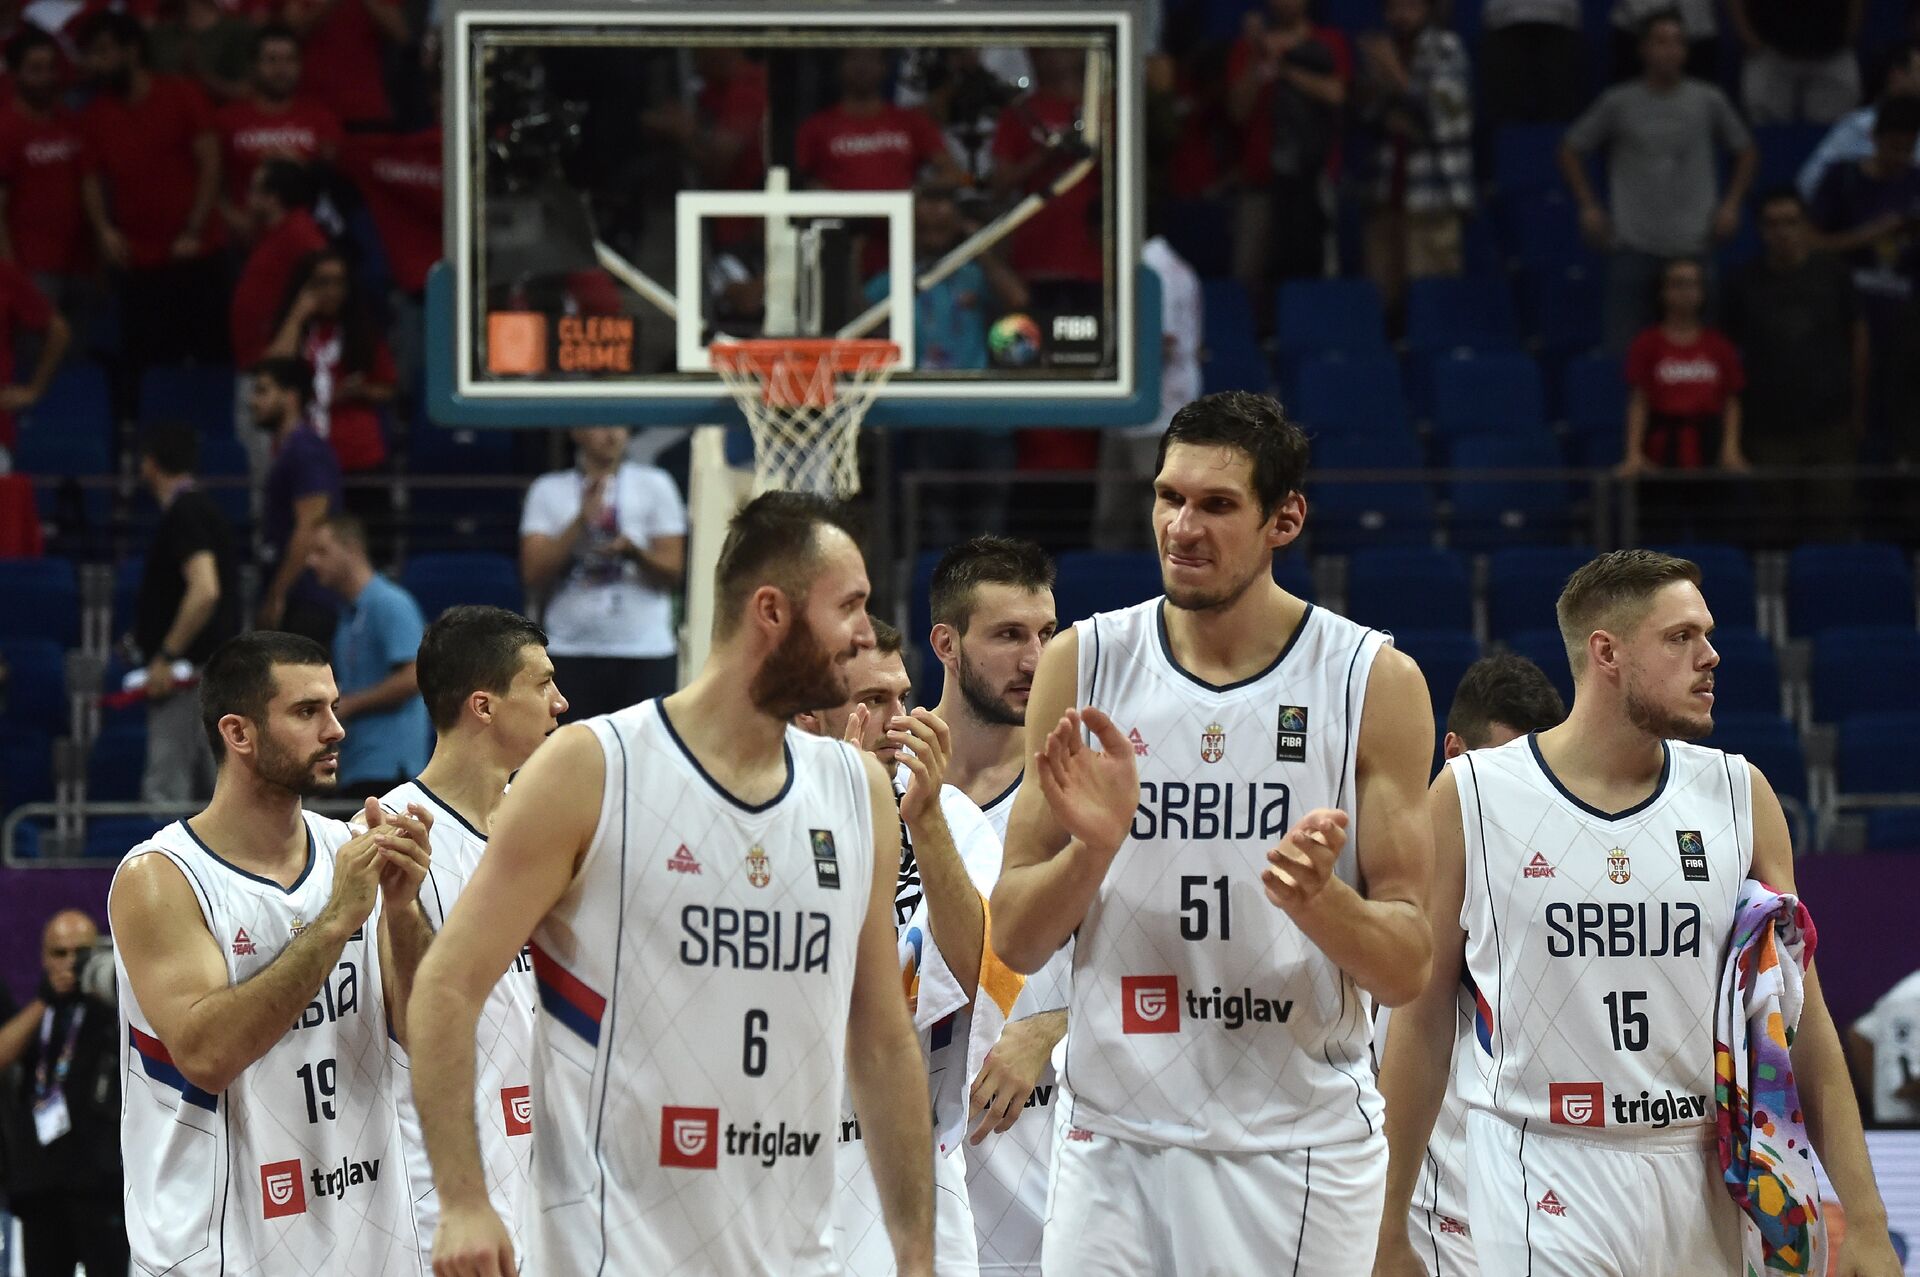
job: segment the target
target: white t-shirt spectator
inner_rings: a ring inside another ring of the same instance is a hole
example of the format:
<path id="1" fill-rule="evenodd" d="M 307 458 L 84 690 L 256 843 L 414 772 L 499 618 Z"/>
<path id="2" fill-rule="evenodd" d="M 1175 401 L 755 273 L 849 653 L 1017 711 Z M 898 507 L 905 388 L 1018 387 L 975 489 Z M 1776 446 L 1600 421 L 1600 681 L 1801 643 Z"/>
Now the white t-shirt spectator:
<path id="1" fill-rule="evenodd" d="M 1202 286 L 1196 273 L 1162 236 L 1154 236 L 1142 246 L 1142 262 L 1156 274 L 1161 290 L 1161 320 L 1163 357 L 1161 371 L 1161 406 L 1157 422 L 1139 433 L 1159 437 L 1176 411 L 1201 396 L 1202 384 L 1199 356 L 1204 339 Z"/>
<path id="2" fill-rule="evenodd" d="M 1896 985 L 1854 1024 L 1856 1031 L 1874 1045 L 1873 1117 L 1883 1123 L 1920 1123 L 1920 1104 L 1895 1097 L 1895 1092 L 1920 1076 L 1920 972 L 1914 972 Z"/>
<path id="3" fill-rule="evenodd" d="M 542 622 L 552 655 L 646 659 L 670 656 L 677 651 L 671 595 L 647 582 L 637 564 L 609 553 L 605 547 L 622 535 L 640 547 L 659 537 L 685 536 L 688 528 L 684 499 L 666 472 L 655 467 L 623 464 L 608 485 L 602 520 L 582 534 L 573 559 L 546 602 Z M 561 536 L 581 511 L 586 479 L 578 469 L 543 474 L 528 490 L 520 529 L 521 535 Z"/>

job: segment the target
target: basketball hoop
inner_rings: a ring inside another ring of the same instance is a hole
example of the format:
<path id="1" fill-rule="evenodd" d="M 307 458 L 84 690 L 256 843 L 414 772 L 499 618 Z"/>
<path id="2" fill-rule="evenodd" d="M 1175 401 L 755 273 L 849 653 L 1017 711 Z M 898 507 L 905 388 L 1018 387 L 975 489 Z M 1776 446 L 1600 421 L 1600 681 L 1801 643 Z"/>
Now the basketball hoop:
<path id="1" fill-rule="evenodd" d="M 710 348 L 713 364 L 747 418 L 754 446 L 754 493 L 780 488 L 845 498 L 859 490 L 857 433 L 878 389 L 888 380 L 901 355 L 898 344 L 882 339 L 770 338 L 715 342 Z"/>

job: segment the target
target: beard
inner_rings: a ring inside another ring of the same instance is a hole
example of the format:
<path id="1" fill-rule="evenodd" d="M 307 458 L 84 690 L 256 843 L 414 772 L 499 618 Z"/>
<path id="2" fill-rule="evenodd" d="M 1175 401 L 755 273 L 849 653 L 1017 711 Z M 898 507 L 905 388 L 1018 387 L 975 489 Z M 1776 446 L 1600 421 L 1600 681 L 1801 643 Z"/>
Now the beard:
<path id="1" fill-rule="evenodd" d="M 1656 705 L 1642 697 L 1635 688 L 1628 687 L 1624 699 L 1624 709 L 1628 720 L 1635 728 L 1659 739 L 1675 739 L 1685 741 L 1695 741 L 1706 738 L 1713 730 L 1712 714 L 1685 714 L 1672 711 Z"/>
<path id="2" fill-rule="evenodd" d="M 312 798 L 328 796 L 336 791 L 338 784 L 337 770 L 333 776 L 316 776 L 314 766 L 325 758 L 338 756 L 337 746 L 325 748 L 303 758 L 295 751 L 281 745 L 269 735 L 263 735 L 255 773 L 263 781 L 281 788 L 299 797 Z"/>
<path id="3" fill-rule="evenodd" d="M 787 720 L 798 714 L 844 703 L 850 694 L 850 685 L 837 657 L 827 651 L 804 617 L 796 617 L 796 622 L 755 674 L 748 693 L 755 708 L 778 720 Z"/>
<path id="4" fill-rule="evenodd" d="M 999 726 L 1025 726 L 1026 717 L 1024 709 L 1017 709 L 1008 702 L 1004 694 L 995 690 L 972 664 L 961 647 L 958 654 L 958 670 L 959 684 L 963 699 L 972 714 L 983 723 Z"/>
<path id="5" fill-rule="evenodd" d="M 1163 569 L 1163 585 L 1168 603 L 1181 610 L 1195 612 L 1224 609 L 1236 603 L 1261 576 L 1261 569 L 1256 569 L 1240 580 L 1222 589 L 1209 590 L 1197 589 L 1176 590 L 1167 580 Z"/>

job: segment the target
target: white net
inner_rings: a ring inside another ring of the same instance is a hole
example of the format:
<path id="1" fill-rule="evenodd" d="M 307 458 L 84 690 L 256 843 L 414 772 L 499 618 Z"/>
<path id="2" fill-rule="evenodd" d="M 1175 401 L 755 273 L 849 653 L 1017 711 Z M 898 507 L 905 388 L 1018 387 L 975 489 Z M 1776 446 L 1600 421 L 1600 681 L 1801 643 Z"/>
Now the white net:
<path id="1" fill-rule="evenodd" d="M 899 347 L 885 340 L 798 339 L 715 343 L 712 350 L 714 364 L 748 420 L 754 448 L 754 494 L 781 488 L 843 498 L 859 491 L 858 429 L 878 389 L 886 382 L 899 358 Z"/>

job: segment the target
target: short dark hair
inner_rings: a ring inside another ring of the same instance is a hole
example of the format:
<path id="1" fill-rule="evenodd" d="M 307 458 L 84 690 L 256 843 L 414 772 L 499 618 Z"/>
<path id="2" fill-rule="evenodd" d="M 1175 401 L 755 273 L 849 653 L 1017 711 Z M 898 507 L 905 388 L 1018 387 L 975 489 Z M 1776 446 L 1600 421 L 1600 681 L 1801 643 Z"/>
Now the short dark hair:
<path id="1" fill-rule="evenodd" d="M 1920 133 L 1920 98 L 1904 95 L 1887 95 L 1877 107 L 1872 131 L 1874 135 Z"/>
<path id="2" fill-rule="evenodd" d="M 198 430 L 190 424 L 174 420 L 163 420 L 150 423 L 143 428 L 140 440 L 140 455 L 152 461 L 161 472 L 170 476 L 184 476 L 194 473 L 199 460 L 200 438 Z"/>
<path id="3" fill-rule="evenodd" d="M 1599 628 L 1623 628 L 1639 619 L 1655 592 L 1682 579 L 1700 586 L 1701 570 L 1692 561 L 1646 549 L 1626 549 L 1601 554 L 1571 574 L 1556 603 L 1557 620 L 1573 672 L 1577 675 L 1586 667 L 1588 637 Z"/>
<path id="4" fill-rule="evenodd" d="M 869 613 L 869 620 L 875 636 L 875 648 L 880 655 L 897 655 L 902 653 L 904 646 L 904 636 L 901 630 L 882 618 Z"/>
<path id="5" fill-rule="evenodd" d="M 311 208 L 315 201 L 316 185 L 312 174 L 306 165 L 283 157 L 275 157 L 263 161 L 259 169 L 261 190 L 289 210 Z"/>
<path id="6" fill-rule="evenodd" d="M 253 36 L 250 53 L 253 60 L 257 60 L 263 48 L 270 42 L 283 41 L 294 45 L 297 52 L 304 53 L 302 42 L 298 34 L 289 26 L 282 22 L 267 22 L 257 29 Z"/>
<path id="7" fill-rule="evenodd" d="M 1305 481 L 1309 450 L 1307 437 L 1296 422 L 1290 421 L 1280 403 L 1271 396 L 1232 389 L 1204 396 L 1176 411 L 1162 437 L 1156 458 L 1156 471 L 1163 467 L 1170 447 L 1175 444 L 1231 446 L 1246 454 L 1253 463 L 1253 485 L 1264 517 L 1291 494 L 1300 491 Z"/>
<path id="8" fill-rule="evenodd" d="M 1759 198 L 1755 206 L 1762 212 L 1773 205 L 1783 202 L 1790 203 L 1803 212 L 1807 210 L 1807 202 L 1797 187 L 1789 183 L 1785 183 L 1768 188 Z"/>
<path id="9" fill-rule="evenodd" d="M 265 377 L 283 389 L 296 392 L 303 406 L 311 401 L 313 393 L 313 374 L 310 365 L 303 359 L 291 356 L 274 356 L 259 360 L 249 369 L 252 375 Z"/>
<path id="10" fill-rule="evenodd" d="M 951 546 L 937 562 L 930 580 L 931 617 L 934 623 L 947 625 L 963 636 L 968 632 L 978 587 L 990 584 L 1006 585 L 1032 592 L 1052 589 L 1056 578 L 1056 567 L 1043 548 L 1030 540 L 984 533 Z"/>
<path id="11" fill-rule="evenodd" d="M 309 637 L 278 631 L 251 631 L 226 640 L 214 652 L 201 671 L 199 694 L 202 724 L 216 761 L 224 763 L 225 749 L 218 722 L 226 715 L 233 714 L 261 723 L 276 689 L 274 670 L 280 666 L 327 666 L 330 662 L 327 650 Z"/>
<path id="12" fill-rule="evenodd" d="M 57 61 L 62 57 L 59 43 L 48 33 L 39 27 L 23 23 L 12 37 L 5 43 L 5 60 L 9 70 L 17 74 L 31 53 L 42 48 L 51 51 Z"/>
<path id="13" fill-rule="evenodd" d="M 77 33 L 76 46 L 83 50 L 90 48 L 102 37 L 110 38 L 120 48 L 134 51 L 142 67 L 150 62 L 150 37 L 144 24 L 130 14 L 116 10 L 102 10 L 86 20 Z"/>
<path id="14" fill-rule="evenodd" d="M 1665 8 L 1648 13 L 1639 20 L 1635 29 L 1636 42 L 1643 42 L 1651 35 L 1655 27 L 1663 23 L 1672 23 L 1680 28 L 1684 37 L 1686 24 L 1677 8 Z"/>
<path id="15" fill-rule="evenodd" d="M 521 614 L 493 606 L 460 605 L 449 608 L 426 628 L 417 652 L 416 667 L 419 689 L 435 731 L 445 732 L 456 726 L 468 697 L 480 690 L 505 696 L 521 667 L 523 649 L 530 645 L 547 646 L 549 639 L 542 629 Z"/>
<path id="16" fill-rule="evenodd" d="M 1542 731 L 1559 724 L 1567 716 L 1563 700 L 1547 676 L 1533 661 L 1514 653 L 1499 653 L 1481 658 L 1468 668 L 1457 688 L 1446 721 L 1447 730 L 1460 737 L 1472 749 L 1486 745 L 1492 725 L 1501 724 L 1524 733 Z"/>
<path id="17" fill-rule="evenodd" d="M 776 490 L 762 494 L 743 505 L 730 521 L 715 571 L 714 636 L 724 639 L 734 633 L 747 600 L 754 590 L 770 583 L 783 591 L 796 605 L 805 598 L 820 561 L 820 528 L 831 527 L 856 535 L 844 505 L 814 494 Z"/>
<path id="18" fill-rule="evenodd" d="M 368 541 L 365 523 L 359 516 L 343 510 L 328 512 L 319 525 L 332 531 L 338 540 L 356 547 L 364 553 L 367 549 Z"/>

